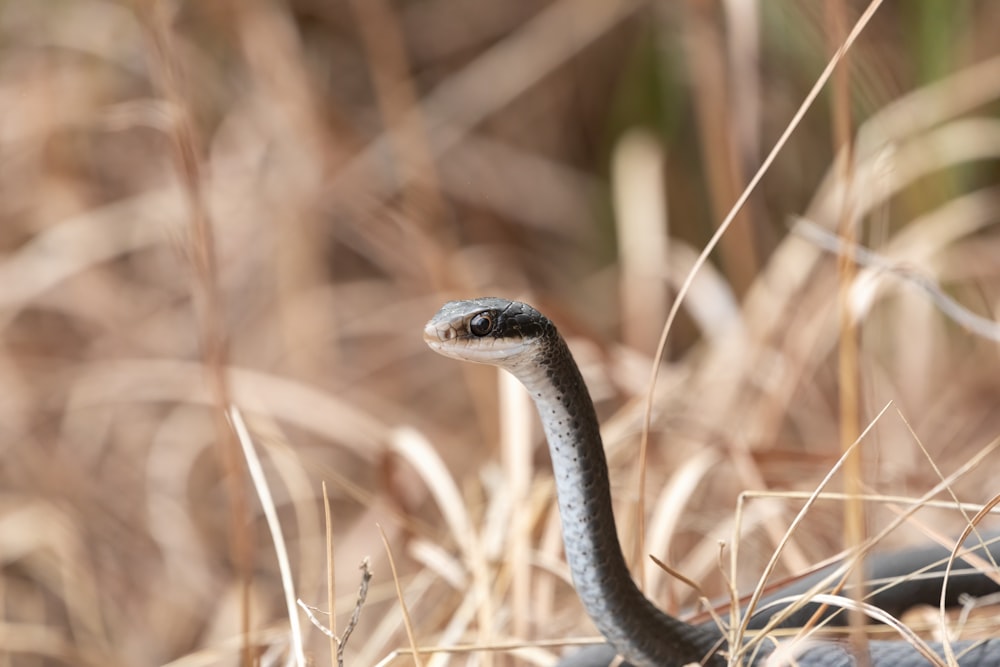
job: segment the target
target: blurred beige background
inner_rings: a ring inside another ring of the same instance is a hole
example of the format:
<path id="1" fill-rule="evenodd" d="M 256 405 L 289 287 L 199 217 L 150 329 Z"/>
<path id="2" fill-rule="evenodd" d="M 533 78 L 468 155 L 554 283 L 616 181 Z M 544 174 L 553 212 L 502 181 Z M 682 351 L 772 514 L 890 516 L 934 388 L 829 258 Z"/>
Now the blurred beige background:
<path id="1" fill-rule="evenodd" d="M 544 641 L 594 635 L 567 583 L 545 451 L 529 405 L 491 369 L 467 367 L 431 354 L 420 339 L 423 324 L 445 300 L 487 294 L 530 300 L 556 321 L 579 358 L 603 419 L 623 537 L 635 540 L 639 442 L 656 345 L 672 302 L 692 265 L 867 5 L 857 2 L 334 0 L 179 2 L 49 0 L 0 4 L 0 665 L 277 665 L 302 651 L 316 664 L 331 664 L 331 643 L 300 611 L 301 643 L 291 634 L 271 531 L 223 407 L 236 404 L 248 423 L 281 522 L 296 596 L 321 610 L 329 609 L 323 482 L 330 496 L 337 628 L 342 633 L 355 605 L 362 558 L 369 557 L 374 575 L 344 664 L 410 664 L 399 601 L 378 526 L 385 531 L 418 645 L 502 648 L 425 657 L 425 664 L 548 664 L 563 650 Z M 999 293 L 1000 5 L 990 2 L 884 2 L 861 32 L 844 69 L 824 88 L 691 286 L 668 340 L 655 394 L 645 479 L 646 550 L 719 594 L 718 540 L 741 543 L 736 584 L 748 591 L 803 500 L 799 497 L 737 501 L 742 492 L 813 491 L 857 430 L 867 427 L 857 488 L 872 496 L 861 519 L 871 535 L 888 525 L 905 503 L 885 496 L 920 498 L 945 476 L 978 457 L 984 462 L 952 485 L 957 500 L 980 505 L 995 495 L 1000 384 L 995 325 Z M 843 548 L 845 505 L 834 499 L 818 502 L 782 557 L 782 572 L 798 570 Z M 696 596 L 645 561 L 647 591 L 666 608 L 687 607 Z M 948 493 L 919 513 L 921 524 L 953 536 L 966 525 Z M 838 273 L 837 229 L 870 251 L 854 271 Z M 924 541 L 926 529 L 910 522 L 887 538 L 889 545 Z M 858 406 L 857 423 L 844 423 L 844 403 Z"/>

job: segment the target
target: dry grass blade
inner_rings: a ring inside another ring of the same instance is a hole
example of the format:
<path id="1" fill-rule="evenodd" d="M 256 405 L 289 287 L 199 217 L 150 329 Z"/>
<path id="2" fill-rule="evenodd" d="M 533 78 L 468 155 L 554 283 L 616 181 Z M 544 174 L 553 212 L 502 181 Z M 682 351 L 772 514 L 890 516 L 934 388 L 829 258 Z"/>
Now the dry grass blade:
<path id="1" fill-rule="evenodd" d="M 228 415 L 244 454 L 248 469 L 269 527 L 281 576 L 290 630 L 293 653 L 298 667 L 305 667 L 306 663 L 304 645 L 296 602 L 297 598 L 285 541 L 281 525 L 267 479 L 252 440 L 239 410 L 234 406 L 229 409 Z"/>
<path id="2" fill-rule="evenodd" d="M 837 301 L 839 331 L 837 360 L 840 445 L 841 452 L 851 452 L 844 461 L 843 487 L 848 497 L 844 509 L 844 540 L 846 549 L 859 550 L 865 538 L 866 526 L 865 507 L 858 497 L 864 485 L 863 453 L 854 446 L 861 431 L 862 407 L 860 345 L 860 329 L 851 309 L 850 293 L 859 268 L 851 256 L 838 256 L 837 271 L 838 282 Z M 836 70 L 832 85 L 833 101 L 833 133 L 834 151 L 846 157 L 840 163 L 839 180 L 845 191 L 837 217 L 837 234 L 848 244 L 858 236 L 858 225 L 855 217 L 853 190 L 858 187 L 854 179 L 853 132 L 850 104 L 850 60 L 845 52 L 843 64 Z M 829 37 L 831 48 L 838 46 L 844 36 L 846 20 L 846 3 L 826 3 L 825 10 L 831 27 Z M 863 654 L 867 647 L 863 615 L 850 612 L 851 642 L 857 653 Z M 857 566 L 848 575 L 852 591 L 859 596 L 863 585 L 863 570 Z"/>
<path id="3" fill-rule="evenodd" d="M 833 236 L 825 230 L 801 218 L 792 229 L 824 249 L 841 256 L 847 256 L 859 264 L 878 272 L 883 272 L 918 288 L 926 295 L 942 314 L 960 325 L 969 332 L 995 342 L 1000 342 L 1000 325 L 993 320 L 976 314 L 960 304 L 931 279 L 857 244 L 848 242 Z M 852 306 L 852 315 L 855 320 L 862 307 Z M 869 300 L 862 297 L 854 300 L 856 303 Z"/>
<path id="4" fill-rule="evenodd" d="M 920 507 L 954 510 L 964 514 L 971 511 L 976 513 L 984 507 L 979 503 L 964 503 L 951 500 L 936 500 L 931 497 L 923 497 L 919 499 Z M 746 492 L 742 495 L 744 499 L 760 498 L 794 500 L 807 500 L 814 497 L 814 492 L 803 492 L 774 491 L 770 492 Z M 914 497 L 871 493 L 863 493 L 859 497 L 866 502 L 904 505 L 908 506 L 918 502 Z M 826 491 L 816 497 L 816 500 L 831 501 L 837 503 L 845 501 L 847 497 L 844 493 Z M 978 458 L 979 463 L 984 459 Z M 938 491 L 947 487 L 942 486 Z"/>
<path id="5" fill-rule="evenodd" d="M 945 570 L 945 581 L 951 575 L 953 564 L 960 555 L 965 540 L 976 530 L 979 523 L 987 514 L 1000 504 L 1000 494 L 997 494 L 971 519 L 953 548 Z M 945 590 L 943 587 L 939 607 L 939 612 L 942 629 L 947 630 Z M 956 664 L 956 657 L 950 641 L 945 641 L 945 651 L 949 664 Z"/>
<path id="6" fill-rule="evenodd" d="M 324 523 L 327 551 L 327 606 L 330 611 L 329 624 L 331 661 L 333 665 L 335 660 L 339 663 L 340 659 L 338 653 L 336 613 L 336 598 L 335 557 L 332 520 L 332 515 L 326 482 L 324 481 L 322 485 L 324 516 Z"/>
<path id="7" fill-rule="evenodd" d="M 409 612 L 404 598 L 402 589 L 399 582 L 399 578 L 394 559 L 392 555 L 389 543 L 381 526 L 378 526 L 383 542 L 384 547 L 386 551 L 396 590 L 397 597 L 402 615 L 414 663 L 417 667 L 421 667 L 423 663 L 420 657 L 420 653 L 417 648 L 417 642 Z"/>

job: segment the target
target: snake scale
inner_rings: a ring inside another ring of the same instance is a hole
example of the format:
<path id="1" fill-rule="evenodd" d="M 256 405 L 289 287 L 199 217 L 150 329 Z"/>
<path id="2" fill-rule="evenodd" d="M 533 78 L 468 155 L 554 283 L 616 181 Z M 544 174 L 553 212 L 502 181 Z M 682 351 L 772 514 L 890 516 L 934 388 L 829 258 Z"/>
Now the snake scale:
<path id="1" fill-rule="evenodd" d="M 528 304 L 496 298 L 448 302 L 426 325 L 423 338 L 434 351 L 451 358 L 497 366 L 513 374 L 529 391 L 543 424 L 552 461 L 563 532 L 564 548 L 575 588 L 586 611 L 610 646 L 586 650 L 563 665 L 605 666 L 616 652 L 634 667 L 679 667 L 693 663 L 707 666 L 797 664 L 806 667 L 844 667 L 863 664 L 846 644 L 832 641 L 808 642 L 787 659 L 780 651 L 783 645 L 767 640 L 750 645 L 728 646 L 725 633 L 713 622 L 693 626 L 660 610 L 641 592 L 630 576 L 618 539 L 612 508 L 608 469 L 594 406 L 581 374 L 563 338 L 549 319 Z M 877 667 L 910 667 L 949 662 L 947 647 L 960 667 L 1000 667 L 1000 638 L 979 641 L 961 640 L 948 644 L 925 642 L 922 651 L 908 641 L 868 641 L 868 663 Z M 894 595 L 919 597 L 904 583 Z"/>

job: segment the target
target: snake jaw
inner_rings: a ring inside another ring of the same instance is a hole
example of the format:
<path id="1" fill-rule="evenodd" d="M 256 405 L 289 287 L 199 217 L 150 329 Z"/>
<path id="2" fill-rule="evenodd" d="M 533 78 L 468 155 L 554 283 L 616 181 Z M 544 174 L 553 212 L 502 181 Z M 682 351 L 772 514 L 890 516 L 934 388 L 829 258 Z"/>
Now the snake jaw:
<path id="1" fill-rule="evenodd" d="M 507 369 L 512 369 L 527 350 L 525 341 L 517 339 L 501 339 L 485 337 L 476 337 L 469 333 L 467 325 L 468 318 L 464 318 L 460 323 L 450 322 L 443 322 L 433 319 L 425 326 L 423 337 L 426 344 L 434 351 L 443 356 L 464 361 L 497 366 Z"/>
<path id="2" fill-rule="evenodd" d="M 433 319 L 424 326 L 423 337 L 426 344 L 436 351 L 437 351 L 447 342 L 457 337 L 458 333 L 450 324 L 445 326 Z"/>

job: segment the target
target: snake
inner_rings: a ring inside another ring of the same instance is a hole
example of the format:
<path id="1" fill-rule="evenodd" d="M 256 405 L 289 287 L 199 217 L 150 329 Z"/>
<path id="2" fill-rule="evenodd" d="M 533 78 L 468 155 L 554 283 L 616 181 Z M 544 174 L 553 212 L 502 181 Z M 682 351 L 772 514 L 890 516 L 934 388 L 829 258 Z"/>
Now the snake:
<path id="1" fill-rule="evenodd" d="M 492 297 L 447 302 L 424 327 L 424 340 L 433 351 L 450 358 L 498 367 L 512 374 L 529 392 L 541 421 L 551 458 L 565 554 L 574 587 L 584 609 L 608 644 L 586 651 L 562 665 L 606 666 L 616 654 L 632 667 L 679 667 L 696 664 L 712 667 L 796 664 L 805 667 L 846 667 L 866 663 L 879 667 L 912 667 L 937 663 L 973 667 L 1000 667 L 1000 638 L 943 642 L 895 640 L 873 640 L 866 642 L 867 660 L 859 660 L 856 645 L 841 641 L 774 642 L 770 639 L 730 646 L 729 635 L 714 620 L 695 625 L 664 612 L 645 596 L 631 576 L 617 534 L 612 505 L 609 471 L 595 407 L 582 375 L 566 343 L 551 320 L 527 303 Z M 903 583 L 893 598 L 906 597 L 911 583 Z M 921 591 L 912 590 L 914 600 Z M 787 646 L 792 654 L 781 653 Z"/>

